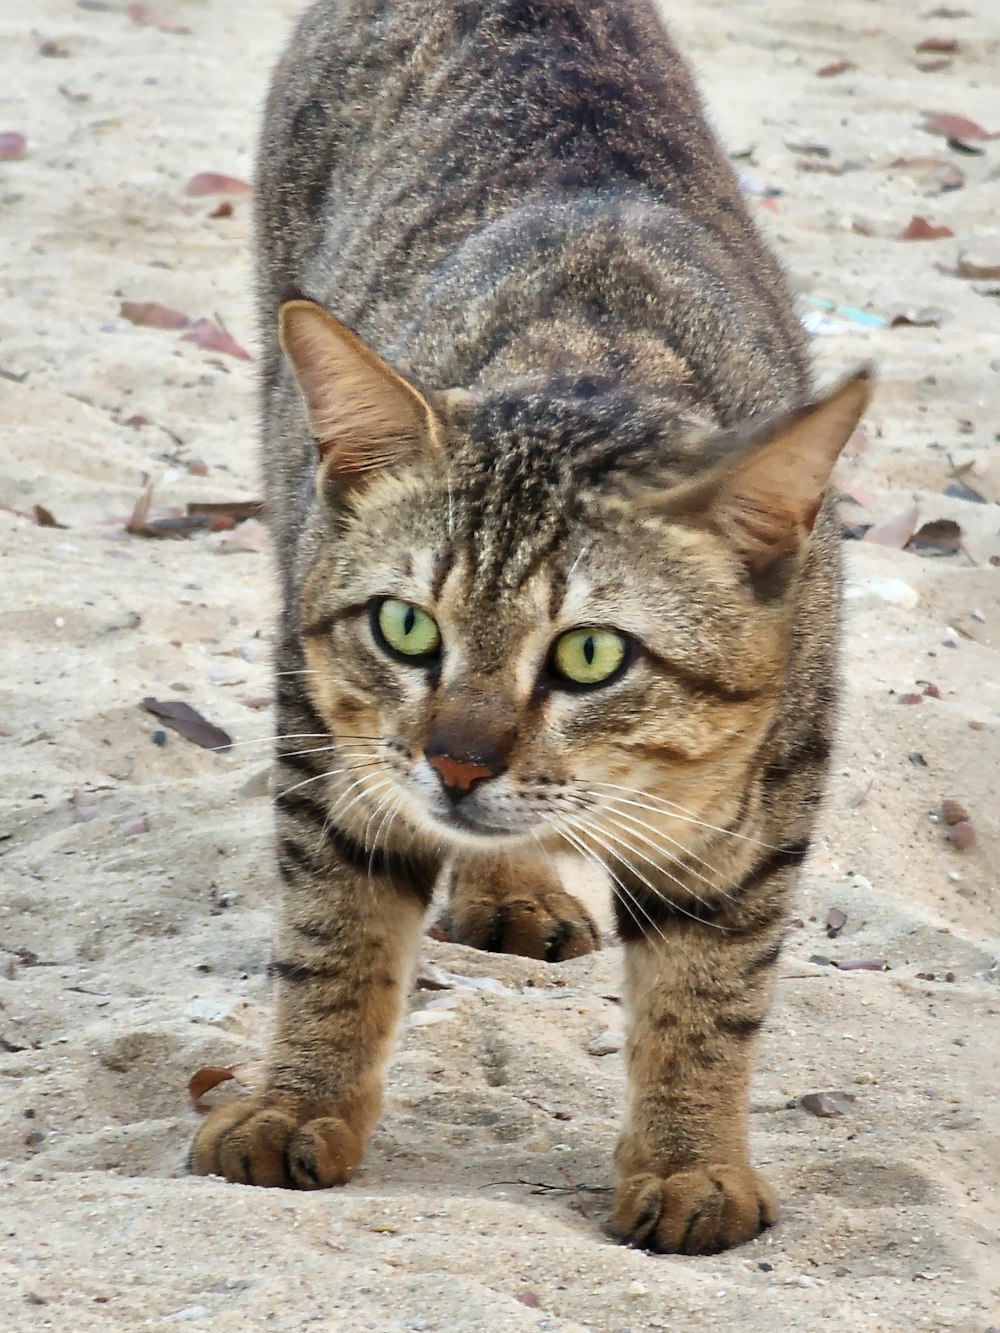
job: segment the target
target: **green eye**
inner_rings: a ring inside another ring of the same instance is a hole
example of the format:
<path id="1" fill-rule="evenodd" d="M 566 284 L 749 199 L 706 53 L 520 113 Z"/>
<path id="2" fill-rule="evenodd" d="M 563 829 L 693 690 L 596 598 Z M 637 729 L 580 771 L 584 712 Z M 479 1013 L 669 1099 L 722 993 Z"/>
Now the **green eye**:
<path id="1" fill-rule="evenodd" d="M 563 634 L 555 643 L 551 660 L 552 668 L 557 675 L 576 685 L 589 686 L 602 684 L 615 674 L 626 660 L 627 640 L 616 631 L 594 627 L 583 627 Z"/>
<path id="2" fill-rule="evenodd" d="M 427 658 L 437 656 L 440 650 L 441 638 L 437 624 L 433 618 L 420 608 L 410 603 L 389 598 L 376 605 L 374 617 L 378 632 L 376 637 L 396 653 L 408 658 Z"/>

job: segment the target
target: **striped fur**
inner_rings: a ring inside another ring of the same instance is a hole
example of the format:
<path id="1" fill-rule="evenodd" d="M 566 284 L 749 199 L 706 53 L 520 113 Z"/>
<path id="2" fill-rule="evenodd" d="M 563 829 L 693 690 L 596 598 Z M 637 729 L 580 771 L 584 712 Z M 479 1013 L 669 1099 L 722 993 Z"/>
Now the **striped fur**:
<path id="1" fill-rule="evenodd" d="M 365 1152 L 435 880 L 449 884 L 448 926 L 460 942 L 560 961 L 599 946 L 595 924 L 553 873 L 551 852 L 570 850 L 607 868 L 627 962 L 629 1107 L 620 1144 L 613 1226 L 622 1239 L 658 1250 L 708 1253 L 748 1239 L 776 1218 L 774 1196 L 748 1162 L 746 1113 L 755 1039 L 765 1016 L 791 893 L 809 841 L 827 766 L 835 700 L 839 568 L 827 476 L 869 397 L 865 374 L 814 400 L 802 335 L 777 264 L 757 234 L 687 74 L 647 0 L 323 0 L 306 11 L 277 69 L 265 117 L 257 189 L 265 474 L 283 588 L 275 810 L 282 903 L 273 961 L 278 1023 L 262 1092 L 208 1116 L 192 1148 L 193 1169 L 251 1183 L 314 1188 L 348 1181 Z M 621 667 L 599 688 L 575 686 L 555 670 L 555 641 L 580 625 L 624 633 Z M 379 617 L 386 597 L 432 616 L 442 644 L 416 662 L 387 645 Z"/>

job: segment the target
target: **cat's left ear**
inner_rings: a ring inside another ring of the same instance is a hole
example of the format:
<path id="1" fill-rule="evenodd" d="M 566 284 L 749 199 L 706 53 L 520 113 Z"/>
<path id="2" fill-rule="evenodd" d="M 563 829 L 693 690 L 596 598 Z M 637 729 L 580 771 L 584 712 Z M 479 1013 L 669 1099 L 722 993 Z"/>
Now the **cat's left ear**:
<path id="1" fill-rule="evenodd" d="M 305 399 L 310 430 L 317 444 L 323 487 L 340 495 L 363 486 L 377 470 L 401 464 L 437 448 L 439 429 L 435 413 L 421 393 L 350 330 L 317 303 L 296 298 L 282 304 L 279 317 L 280 341 Z"/>
<path id="2" fill-rule="evenodd" d="M 868 365 L 854 374 L 825 396 L 779 419 L 750 427 L 738 436 L 732 453 L 689 491 L 683 508 L 696 519 L 708 523 L 725 538 L 752 577 L 766 574 L 780 558 L 802 549 L 814 526 L 836 460 L 855 430 L 871 398 L 874 370 Z"/>

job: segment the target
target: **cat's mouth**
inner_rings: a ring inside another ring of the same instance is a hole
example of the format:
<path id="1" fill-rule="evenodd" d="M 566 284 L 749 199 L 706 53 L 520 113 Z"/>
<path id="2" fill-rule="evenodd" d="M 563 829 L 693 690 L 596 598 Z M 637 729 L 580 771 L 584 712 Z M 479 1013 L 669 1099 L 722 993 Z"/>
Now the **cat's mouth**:
<path id="1" fill-rule="evenodd" d="M 489 821 L 473 810 L 467 810 L 460 806 L 454 809 L 432 812 L 433 820 L 453 834 L 465 835 L 464 840 L 471 838 L 478 840 L 509 840 L 523 838 L 531 833 L 529 828 L 512 826 Z"/>

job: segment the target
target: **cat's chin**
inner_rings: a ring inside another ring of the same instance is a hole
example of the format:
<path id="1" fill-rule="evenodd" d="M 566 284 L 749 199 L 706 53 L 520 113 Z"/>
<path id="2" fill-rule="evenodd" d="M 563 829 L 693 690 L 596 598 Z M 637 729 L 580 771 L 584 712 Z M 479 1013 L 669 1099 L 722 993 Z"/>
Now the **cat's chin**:
<path id="1" fill-rule="evenodd" d="M 534 838 L 536 834 L 535 828 L 514 828 L 491 824 L 468 814 L 457 811 L 447 811 L 431 814 L 432 821 L 436 827 L 445 829 L 452 838 L 464 846 L 477 845 L 482 848 L 486 844 L 512 843 Z"/>

